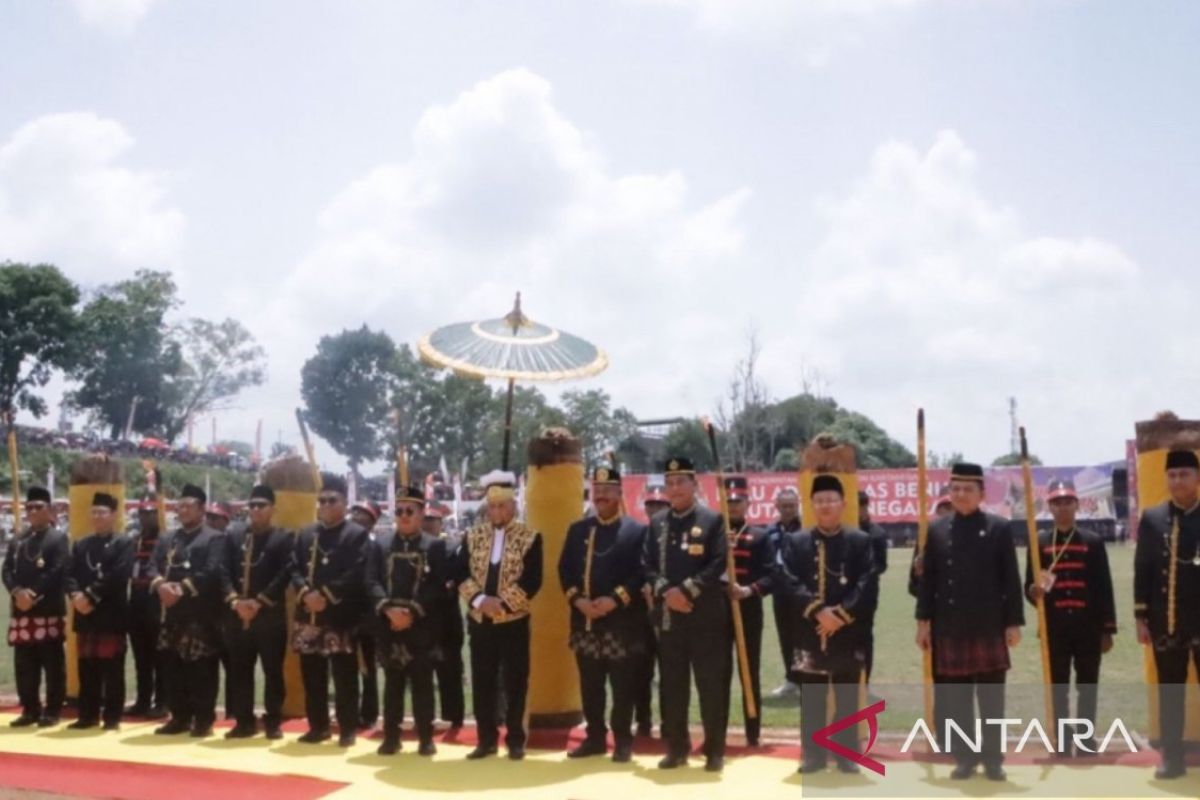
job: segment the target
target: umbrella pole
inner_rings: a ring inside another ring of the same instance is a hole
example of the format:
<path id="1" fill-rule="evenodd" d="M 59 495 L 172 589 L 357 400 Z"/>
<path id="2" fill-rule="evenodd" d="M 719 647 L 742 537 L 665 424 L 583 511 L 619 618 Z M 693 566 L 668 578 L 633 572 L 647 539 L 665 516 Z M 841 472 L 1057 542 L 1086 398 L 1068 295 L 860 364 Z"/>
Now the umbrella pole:
<path id="1" fill-rule="evenodd" d="M 511 378 L 508 381 L 505 420 L 504 439 L 502 461 L 502 469 L 507 470 L 509 466 L 509 458 L 510 452 L 515 380 Z"/>

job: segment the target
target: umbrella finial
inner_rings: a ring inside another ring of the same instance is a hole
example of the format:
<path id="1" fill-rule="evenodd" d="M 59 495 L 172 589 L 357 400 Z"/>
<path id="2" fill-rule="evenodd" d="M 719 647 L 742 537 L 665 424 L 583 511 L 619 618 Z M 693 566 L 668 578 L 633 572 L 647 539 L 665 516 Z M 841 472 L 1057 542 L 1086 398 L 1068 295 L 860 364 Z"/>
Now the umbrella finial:
<path id="1" fill-rule="evenodd" d="M 529 322 L 521 310 L 521 292 L 516 293 L 513 310 L 504 318 L 515 334 L 519 328 L 528 326 Z"/>

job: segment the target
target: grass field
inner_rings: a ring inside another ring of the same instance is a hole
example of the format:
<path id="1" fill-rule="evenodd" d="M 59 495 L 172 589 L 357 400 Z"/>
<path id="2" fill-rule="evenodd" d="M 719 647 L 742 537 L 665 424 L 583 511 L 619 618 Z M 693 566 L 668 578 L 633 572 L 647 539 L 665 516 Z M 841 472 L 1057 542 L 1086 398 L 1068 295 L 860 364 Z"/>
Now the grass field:
<path id="1" fill-rule="evenodd" d="M 889 568 L 882 578 L 880 606 L 875 623 L 876 651 L 872 688 L 887 698 L 890 713 L 882 719 L 885 728 L 902 713 L 920 709 L 922 669 L 920 654 L 914 644 L 913 600 L 907 592 L 907 575 L 912 549 L 898 548 L 890 551 Z M 1144 728 L 1146 716 L 1146 695 L 1142 670 L 1142 652 L 1132 633 L 1132 546 L 1109 545 L 1120 630 L 1114 649 L 1104 658 L 1101 679 L 1101 720 L 1118 714 L 1130 728 Z M 1036 636 L 1036 615 L 1027 604 L 1027 622 L 1022 643 L 1012 652 L 1013 668 L 1009 675 L 1010 717 L 1028 708 L 1025 719 L 1041 713 L 1042 706 L 1040 657 Z M 762 685 L 765 694 L 782 682 L 784 673 L 769 602 L 763 642 Z M 798 722 L 796 701 L 765 698 L 762 713 L 765 727 L 796 730 Z M 15 695 L 11 657 L 0 658 L 0 694 Z M 740 690 L 735 677 L 730 722 L 737 727 L 742 721 Z M 0 625 L 7 630 L 9 604 L 0 604 Z M 133 689 L 132 656 L 126 658 L 130 696 Z M 692 719 L 699 720 L 698 702 L 694 692 Z"/>

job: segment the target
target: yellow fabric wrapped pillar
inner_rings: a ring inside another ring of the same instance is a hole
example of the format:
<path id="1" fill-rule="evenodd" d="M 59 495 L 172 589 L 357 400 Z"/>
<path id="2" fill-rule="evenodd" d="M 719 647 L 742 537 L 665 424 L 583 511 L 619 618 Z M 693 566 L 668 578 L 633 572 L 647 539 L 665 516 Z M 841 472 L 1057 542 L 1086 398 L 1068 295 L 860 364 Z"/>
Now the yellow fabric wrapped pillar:
<path id="1" fill-rule="evenodd" d="M 96 492 L 109 493 L 118 500 L 116 528 L 117 533 L 125 530 L 125 491 L 122 465 L 104 455 L 90 455 L 76 462 L 70 471 L 68 497 L 68 533 L 71 541 L 75 542 L 92 532 L 90 519 L 93 497 Z M 79 686 L 76 637 L 73 631 L 73 610 L 68 605 L 68 632 L 66 652 L 67 665 L 67 696 L 73 698 L 78 698 Z"/>
<path id="2" fill-rule="evenodd" d="M 570 728 L 582 719 L 579 677 L 569 645 L 569 607 L 557 577 L 557 567 L 569 525 L 583 515 L 584 471 L 580 442 L 564 429 L 552 427 L 530 442 L 524 512 L 527 525 L 541 534 L 543 543 L 543 585 L 531 604 L 531 667 L 528 703 L 530 728 Z"/>
<path id="3" fill-rule="evenodd" d="M 855 451 L 852 445 L 838 443 L 830 434 L 821 434 L 802 452 L 801 469 L 798 475 L 798 489 L 801 499 L 801 521 L 804 528 L 816 524 L 811 499 L 811 485 L 815 475 L 825 473 L 835 475 L 843 485 L 846 502 L 841 521 L 847 527 L 858 527 L 858 513 L 856 465 Z"/>
<path id="4" fill-rule="evenodd" d="M 312 468 L 306 460 L 297 456 L 288 456 L 264 465 L 261 481 L 275 490 L 276 498 L 274 524 L 295 534 L 299 529 L 316 521 L 317 488 L 313 483 Z M 289 645 L 286 650 L 284 666 L 284 677 L 286 694 L 282 713 L 287 717 L 303 717 L 305 713 L 305 697 L 300 670 L 299 657 Z M 295 591 L 289 587 L 286 597 L 287 609 L 287 624 L 290 630 L 297 600 Z"/>
<path id="5" fill-rule="evenodd" d="M 1177 437 L 1200 438 L 1200 421 L 1181 420 L 1170 414 L 1164 414 L 1153 420 L 1136 423 L 1137 469 L 1137 492 L 1138 508 L 1142 511 L 1169 499 L 1165 472 L 1166 454 Z M 1194 665 L 1190 665 L 1187 679 L 1186 708 L 1184 736 L 1185 742 L 1200 742 L 1200 679 Z M 1149 739 L 1156 740 L 1159 736 L 1158 677 L 1152 649 L 1145 645 L 1143 659 L 1147 686 Z"/>

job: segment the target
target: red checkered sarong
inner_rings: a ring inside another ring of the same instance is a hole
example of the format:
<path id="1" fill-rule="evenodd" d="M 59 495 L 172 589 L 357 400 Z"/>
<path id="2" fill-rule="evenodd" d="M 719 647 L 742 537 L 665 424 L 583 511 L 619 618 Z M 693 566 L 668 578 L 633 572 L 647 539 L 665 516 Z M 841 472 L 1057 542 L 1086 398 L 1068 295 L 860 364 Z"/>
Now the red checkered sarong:
<path id="1" fill-rule="evenodd" d="M 1004 635 L 999 636 L 953 637 L 936 638 L 934 645 L 935 666 L 935 674 L 949 676 L 961 676 L 987 672 L 1008 670 L 1011 666 L 1009 652 Z"/>
<path id="2" fill-rule="evenodd" d="M 78 657 L 82 659 L 105 659 L 114 658 L 124 655 L 126 647 L 126 638 L 124 634 L 101 632 L 77 632 L 77 647 Z"/>

